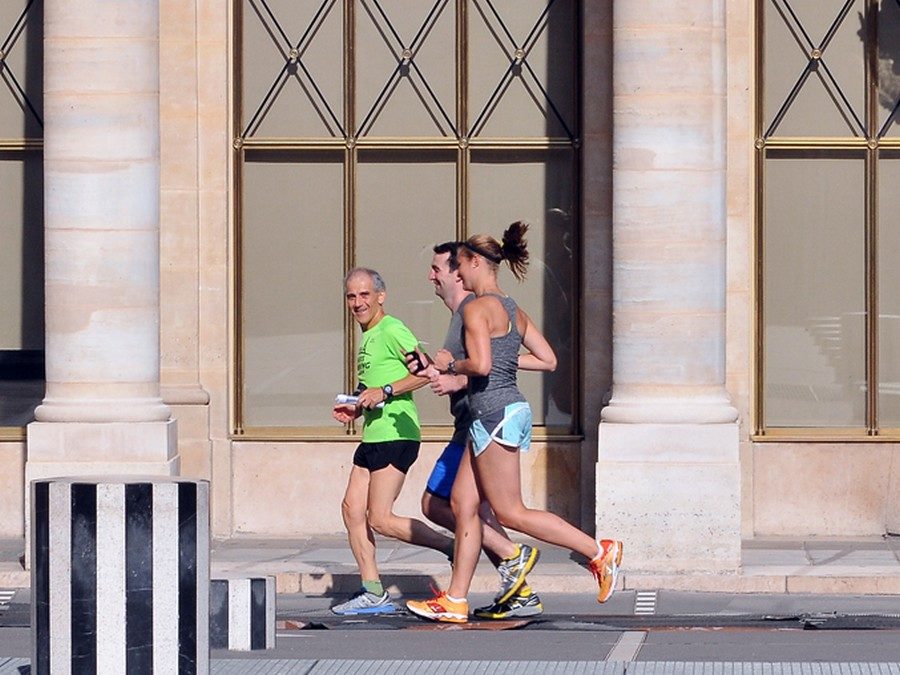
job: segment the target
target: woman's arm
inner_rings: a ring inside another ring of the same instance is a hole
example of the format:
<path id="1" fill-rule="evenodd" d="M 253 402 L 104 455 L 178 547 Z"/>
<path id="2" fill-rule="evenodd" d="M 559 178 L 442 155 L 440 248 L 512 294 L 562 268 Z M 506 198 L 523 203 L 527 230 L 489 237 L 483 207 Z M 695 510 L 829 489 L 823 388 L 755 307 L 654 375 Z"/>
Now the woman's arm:
<path id="1" fill-rule="evenodd" d="M 490 343 L 490 329 L 489 314 L 482 299 L 478 298 L 465 305 L 462 312 L 467 358 L 453 361 L 451 354 L 445 350 L 441 350 L 434 356 L 434 365 L 440 372 L 473 376 L 484 376 L 489 374 L 492 366 Z M 453 365 L 452 370 L 448 368 L 451 361 Z"/>
<path id="2" fill-rule="evenodd" d="M 552 347 L 527 314 L 523 310 L 518 309 L 519 314 L 523 321 L 525 330 L 519 330 L 523 337 L 523 344 L 527 352 L 519 354 L 518 361 L 518 368 L 522 370 L 554 372 L 557 366 L 557 359 Z"/>

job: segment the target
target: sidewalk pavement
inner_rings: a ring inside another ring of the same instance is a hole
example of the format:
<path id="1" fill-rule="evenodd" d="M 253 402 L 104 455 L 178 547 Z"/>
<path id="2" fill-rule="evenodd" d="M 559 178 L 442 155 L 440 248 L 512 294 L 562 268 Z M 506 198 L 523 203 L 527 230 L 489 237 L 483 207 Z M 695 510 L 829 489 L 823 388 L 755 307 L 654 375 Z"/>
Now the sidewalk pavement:
<path id="1" fill-rule="evenodd" d="M 732 574 L 710 574 L 696 573 L 664 574 L 629 571 L 629 565 L 637 567 L 639 561 L 630 561 L 627 541 L 624 548 L 623 570 L 619 578 L 620 589 L 633 590 L 668 590 L 737 593 L 797 593 L 867 595 L 900 595 L 900 537 L 871 537 L 854 539 L 756 540 L 744 542 L 742 553 L 743 565 L 740 572 Z M 213 574 L 275 575 L 278 592 L 317 595 L 354 592 L 360 583 L 357 569 L 345 537 L 337 535 L 296 540 L 240 538 L 214 542 L 211 555 Z M 392 540 L 378 538 L 377 557 L 383 581 L 403 594 L 428 592 L 433 585 L 444 589 L 449 582 L 450 568 L 446 557 L 436 552 Z M 545 593 L 596 593 L 596 584 L 581 558 L 564 549 L 542 543 L 529 542 L 540 548 L 540 559 L 528 578 L 531 585 Z M 497 591 L 498 575 L 483 555 L 470 590 L 475 593 Z"/>
<path id="2" fill-rule="evenodd" d="M 837 595 L 900 595 L 900 537 L 788 539 L 756 539 L 743 542 L 742 567 L 738 573 L 714 574 L 692 572 L 667 574 L 630 571 L 640 563 L 629 558 L 629 548 L 625 541 L 623 570 L 619 578 L 620 590 L 667 590 L 733 593 L 803 593 Z M 277 592 L 325 595 L 354 592 L 360 585 L 358 571 L 344 535 L 294 539 L 244 537 L 213 541 L 211 553 L 211 575 L 275 576 Z M 427 593 L 433 586 L 445 588 L 449 580 L 450 569 L 447 559 L 439 553 L 381 537 L 377 542 L 377 557 L 384 584 L 403 594 Z M 545 593 L 587 593 L 596 591 L 596 584 L 580 557 L 556 546 L 538 543 L 542 556 L 529 577 L 529 584 Z M 0 588 L 14 589 L 30 587 L 30 578 L 22 563 L 24 544 L 23 539 L 0 539 Z M 493 593 L 499 582 L 495 570 L 482 555 L 471 589 L 475 593 Z"/>

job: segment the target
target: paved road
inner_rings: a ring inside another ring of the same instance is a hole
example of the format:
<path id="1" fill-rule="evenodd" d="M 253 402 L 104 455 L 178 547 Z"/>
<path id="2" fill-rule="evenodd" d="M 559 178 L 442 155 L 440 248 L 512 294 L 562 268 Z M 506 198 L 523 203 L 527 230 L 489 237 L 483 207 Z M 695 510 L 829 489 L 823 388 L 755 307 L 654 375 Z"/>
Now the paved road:
<path id="1" fill-rule="evenodd" d="M 882 675 L 900 675 L 900 601 L 897 597 L 785 596 L 659 593 L 652 599 L 622 592 L 602 607 L 589 598 L 568 594 L 543 594 L 545 613 L 536 619 L 500 622 L 472 622 L 465 626 L 424 622 L 404 612 L 392 617 L 338 618 L 327 609 L 336 599 L 283 594 L 278 597 L 278 648 L 272 652 L 244 654 L 215 649 L 213 673 L 244 673 L 395 672 L 416 666 L 408 672 L 495 672 L 499 663 L 521 664 L 508 672 L 599 672 L 621 674 L 624 670 L 603 670 L 603 662 L 672 664 L 677 663 L 892 663 L 877 670 Z M 5 608 L 0 608 L 0 657 L 28 657 L 30 649 L 28 590 L 18 592 Z M 545 668 L 544 663 L 572 663 L 573 670 Z M 9 663 L 10 673 L 23 673 L 19 661 Z M 463 670 L 447 670 L 452 662 L 467 664 Z M 473 604 L 489 601 L 489 597 L 473 596 Z M 845 672 L 837 664 L 832 672 Z M 403 668 L 389 660 L 403 661 Z M 803 673 L 816 673 L 805 666 Z"/>

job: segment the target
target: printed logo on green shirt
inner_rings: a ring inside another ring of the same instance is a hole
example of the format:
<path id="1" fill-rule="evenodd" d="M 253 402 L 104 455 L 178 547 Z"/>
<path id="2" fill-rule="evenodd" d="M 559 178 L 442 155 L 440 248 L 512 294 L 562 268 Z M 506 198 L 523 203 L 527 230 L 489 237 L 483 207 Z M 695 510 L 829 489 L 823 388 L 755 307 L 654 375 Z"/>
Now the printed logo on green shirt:
<path id="1" fill-rule="evenodd" d="M 370 388 L 381 387 L 386 384 L 396 382 L 408 375 L 404 353 L 413 349 L 418 343 L 414 335 L 401 321 L 387 314 L 373 327 L 363 332 L 357 357 L 357 374 L 359 382 Z M 411 392 L 393 397 L 383 408 L 364 411 L 365 420 L 362 437 L 364 442 L 379 442 L 395 440 L 420 440 L 420 434 L 418 414 Z"/>

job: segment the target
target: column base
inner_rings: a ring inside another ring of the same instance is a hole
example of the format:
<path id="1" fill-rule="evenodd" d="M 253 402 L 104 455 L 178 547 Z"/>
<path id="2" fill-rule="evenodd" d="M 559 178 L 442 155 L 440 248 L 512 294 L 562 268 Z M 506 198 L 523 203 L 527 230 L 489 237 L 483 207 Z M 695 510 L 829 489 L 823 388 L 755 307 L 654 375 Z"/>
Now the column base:
<path id="1" fill-rule="evenodd" d="M 177 421 L 169 420 L 164 422 L 97 423 L 89 422 L 34 422 L 28 425 L 25 470 L 25 503 L 26 569 L 30 564 L 30 486 L 32 481 L 41 479 L 71 477 L 134 476 L 178 476 L 180 471 L 180 462 L 177 450 Z"/>
<path id="2" fill-rule="evenodd" d="M 101 475 L 134 474 L 136 464 L 157 468 L 148 472 L 153 475 L 175 475 L 177 468 L 172 472 L 165 468 L 177 462 L 177 422 L 171 419 L 167 421 L 145 422 L 33 422 L 27 426 L 27 454 L 26 473 L 30 464 L 59 464 L 65 466 L 87 464 L 100 464 L 106 468 Z M 58 476 L 73 475 L 67 470 Z"/>
<path id="3" fill-rule="evenodd" d="M 596 473 L 597 515 L 598 537 L 622 539 L 625 550 L 624 568 L 631 571 L 660 572 L 738 572 L 741 562 L 741 504 L 738 424 L 623 424 L 600 422 Z"/>
<path id="4" fill-rule="evenodd" d="M 886 530 L 888 534 L 896 535 L 900 534 L 900 449 L 895 448 L 892 454 L 887 500 L 886 525 Z"/>

